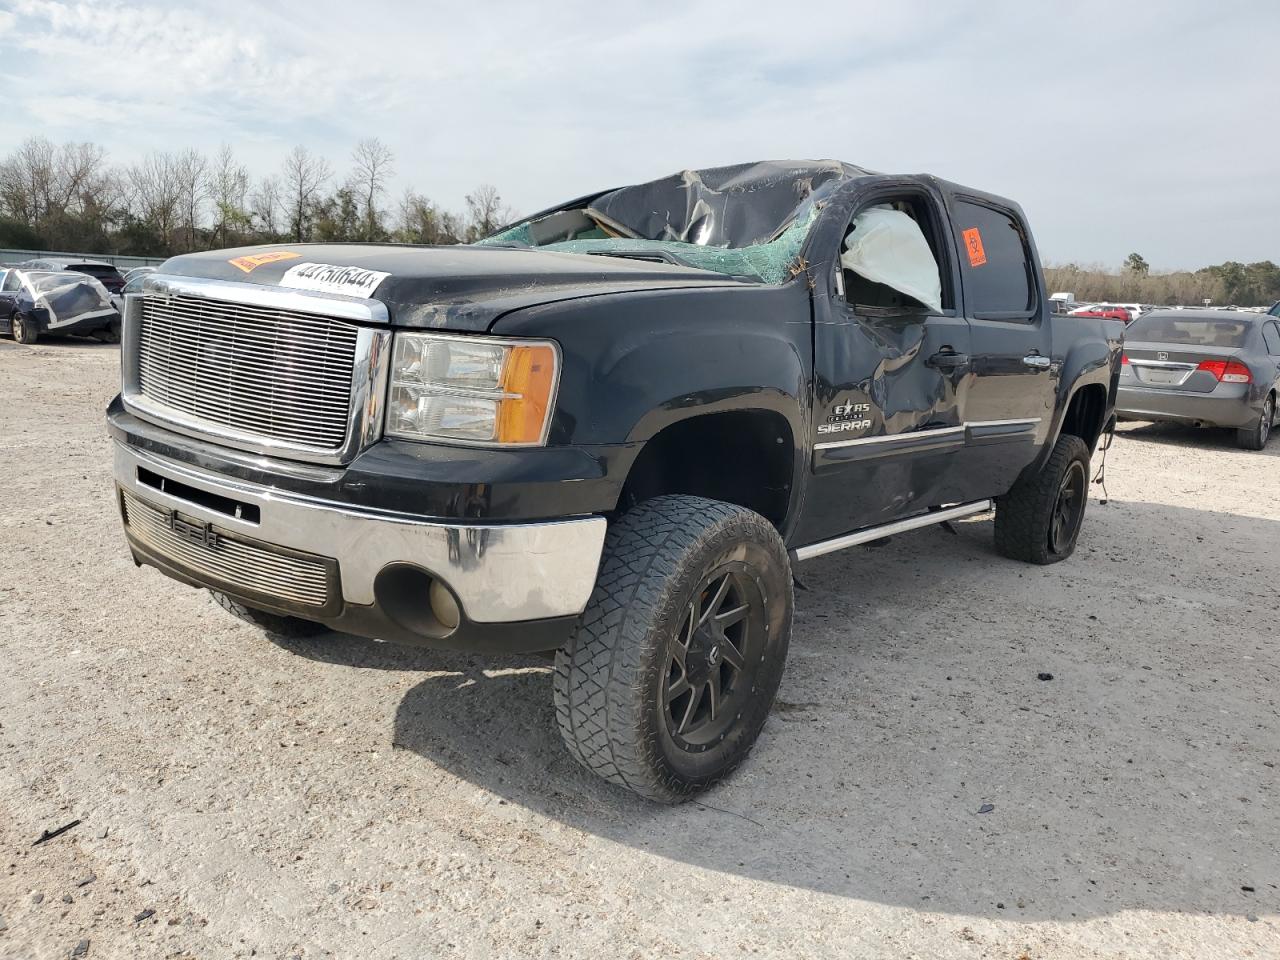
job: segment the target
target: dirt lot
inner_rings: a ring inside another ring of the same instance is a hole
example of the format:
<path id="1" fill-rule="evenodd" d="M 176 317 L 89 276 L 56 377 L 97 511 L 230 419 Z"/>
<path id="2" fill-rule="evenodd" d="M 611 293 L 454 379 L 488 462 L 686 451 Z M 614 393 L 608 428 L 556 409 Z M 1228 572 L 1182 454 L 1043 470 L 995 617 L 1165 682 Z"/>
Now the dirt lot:
<path id="1" fill-rule="evenodd" d="M 1236 451 L 1229 435 L 1145 426 L 1125 427 L 1110 455 L 1108 505 L 1093 501 L 1077 557 L 1051 569 L 1021 566 L 993 554 L 990 517 L 807 563 L 782 701 L 745 769 L 702 801 L 674 809 L 650 806 L 579 771 L 554 730 L 548 669 L 539 660 L 494 661 L 375 645 L 338 635 L 286 646 L 228 618 L 203 595 L 130 564 L 113 510 L 102 412 L 117 384 L 114 347 L 52 343 L 28 347 L 0 343 L 0 958 L 65 958 L 85 939 L 89 958 L 740 957 L 1280 957 L 1280 712 L 1280 441 L 1261 454 Z M 79 819 L 78 827 L 35 847 L 40 832 Z"/>

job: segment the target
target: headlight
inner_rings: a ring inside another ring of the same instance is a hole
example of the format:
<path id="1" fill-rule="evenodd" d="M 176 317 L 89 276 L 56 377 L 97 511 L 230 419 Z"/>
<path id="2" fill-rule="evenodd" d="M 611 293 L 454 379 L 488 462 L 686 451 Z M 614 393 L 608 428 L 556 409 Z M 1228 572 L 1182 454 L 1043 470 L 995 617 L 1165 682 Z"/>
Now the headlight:
<path id="1" fill-rule="evenodd" d="M 419 440 L 438 440 L 496 445 L 539 445 L 545 443 L 553 410 L 559 372 L 559 356 L 556 344 L 546 341 L 508 340 L 429 333 L 397 332 L 395 336 L 386 430 L 388 436 Z"/>

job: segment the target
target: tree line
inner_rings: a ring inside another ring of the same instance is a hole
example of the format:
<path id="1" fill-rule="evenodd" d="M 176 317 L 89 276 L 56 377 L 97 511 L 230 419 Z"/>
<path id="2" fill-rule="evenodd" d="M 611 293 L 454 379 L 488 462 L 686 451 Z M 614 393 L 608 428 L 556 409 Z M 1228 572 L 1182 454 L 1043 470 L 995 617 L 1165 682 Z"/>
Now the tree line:
<path id="1" fill-rule="evenodd" d="M 1201 305 L 1206 299 L 1216 306 L 1268 306 L 1280 299 L 1280 266 L 1268 260 L 1248 264 L 1230 261 L 1192 271 L 1153 271 L 1143 257 L 1132 252 L 1119 270 L 1110 271 L 1099 265 L 1082 266 L 1074 263 L 1045 266 L 1045 280 L 1051 292 L 1066 291 L 1074 293 L 1079 302 L 1134 302 L 1158 305 Z"/>
<path id="2" fill-rule="evenodd" d="M 31 137 L 0 162 L 0 247 L 163 257 L 191 251 L 260 243 L 320 241 L 383 242 L 446 244 L 472 241 L 488 234 L 513 217 L 495 187 L 483 184 L 465 196 L 465 212 L 448 211 L 410 187 L 389 203 L 388 193 L 395 162 L 393 152 L 375 137 L 357 142 L 344 173 L 338 176 L 327 160 L 302 146 L 293 147 L 273 175 L 255 179 L 227 145 L 211 156 L 194 149 L 153 152 L 132 165 L 114 165 L 101 145 L 85 142 L 57 145 L 43 137 Z"/>
<path id="3" fill-rule="evenodd" d="M 448 211 L 411 187 L 389 202 L 388 192 L 395 165 L 394 153 L 375 137 L 356 143 L 344 173 L 339 177 L 326 159 L 302 146 L 292 148 L 276 173 L 255 179 L 227 145 L 211 156 L 194 149 L 154 152 L 131 165 L 113 165 L 100 145 L 84 142 L 53 143 L 44 137 L 31 137 L 0 162 L 0 247 L 159 257 L 191 251 L 260 243 L 324 241 L 448 244 L 472 241 L 491 233 L 514 217 L 495 187 L 483 184 L 465 196 L 465 212 Z M 1231 261 L 1193 271 L 1155 271 L 1135 252 L 1119 270 L 1073 263 L 1044 267 L 1050 291 L 1072 291 L 1078 300 L 1197 305 L 1208 299 L 1216 305 L 1257 306 L 1280 300 L 1280 267 L 1269 261 L 1247 264 Z"/>

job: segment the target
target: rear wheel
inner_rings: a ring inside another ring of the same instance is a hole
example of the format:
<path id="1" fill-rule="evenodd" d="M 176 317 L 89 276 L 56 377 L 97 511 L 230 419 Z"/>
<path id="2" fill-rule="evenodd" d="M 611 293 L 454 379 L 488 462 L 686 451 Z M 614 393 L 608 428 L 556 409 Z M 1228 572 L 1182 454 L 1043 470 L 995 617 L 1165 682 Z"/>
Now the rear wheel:
<path id="1" fill-rule="evenodd" d="M 597 584 L 575 634 L 555 658 L 554 695 L 558 722 L 568 750 L 588 769 L 647 798 L 676 803 L 720 781 L 741 763 L 754 744 L 766 720 L 781 679 L 790 632 L 793 598 L 788 555 L 775 529 L 765 518 L 745 508 L 693 496 L 666 496 L 643 502 L 610 527 Z"/>
<path id="2" fill-rule="evenodd" d="M 258 627 L 269 633 L 286 638 L 303 638 L 315 636 L 328 631 L 329 628 L 321 624 L 303 619 L 271 613 L 247 606 L 221 592 L 210 590 L 210 594 L 216 604 L 238 619 Z"/>
<path id="3" fill-rule="evenodd" d="M 36 343 L 38 338 L 38 332 L 33 322 L 16 311 L 11 318 L 11 329 L 14 339 L 19 343 L 30 345 Z"/>
<path id="4" fill-rule="evenodd" d="M 1020 478 L 1013 488 L 996 502 L 995 544 L 998 551 L 1008 557 L 1042 565 L 1058 562 L 1069 557 L 1074 550 L 1082 524 L 1088 499 L 1089 465 L 1089 450 L 1082 439 L 1073 435 L 1061 435 L 1050 456 L 1038 473 Z"/>
<path id="5" fill-rule="evenodd" d="M 1249 427 L 1237 429 L 1237 442 L 1240 447 L 1250 450 L 1262 450 L 1268 441 L 1275 418 L 1276 408 L 1276 399 L 1274 395 L 1270 395 L 1266 399 L 1261 413 L 1256 423 Z"/>

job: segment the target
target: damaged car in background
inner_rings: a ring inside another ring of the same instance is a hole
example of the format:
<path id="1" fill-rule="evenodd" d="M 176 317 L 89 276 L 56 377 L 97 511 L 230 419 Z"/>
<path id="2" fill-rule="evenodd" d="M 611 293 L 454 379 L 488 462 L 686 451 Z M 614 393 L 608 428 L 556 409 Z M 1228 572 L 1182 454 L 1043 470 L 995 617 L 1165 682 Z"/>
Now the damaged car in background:
<path id="1" fill-rule="evenodd" d="M 97 336 L 102 339 L 114 339 L 120 330 L 120 315 L 108 291 L 97 279 L 79 272 L 57 272 L 19 268 L 0 269 L 0 333 L 10 334 L 19 343 L 33 344 L 43 335 Z"/>
<path id="2" fill-rule="evenodd" d="M 383 640 L 476 652 L 554 654 L 554 711 L 567 749 L 587 768 L 650 799 L 678 802 L 719 781 L 745 759 L 769 716 L 792 634 L 794 568 L 816 556 L 994 510 L 995 549 L 1020 561 L 1050 565 L 1072 555 L 1085 517 L 1093 449 L 1114 418 L 1122 323 L 1052 314 L 1030 228 L 1016 202 L 926 175 L 886 175 L 837 161 L 772 161 L 688 172 L 586 196 L 542 212 L 471 246 L 290 245 L 187 254 L 164 263 L 125 304 L 121 392 L 108 409 L 118 507 L 134 560 L 210 593 L 229 612 L 270 632 L 299 635 L 332 629 Z"/>

